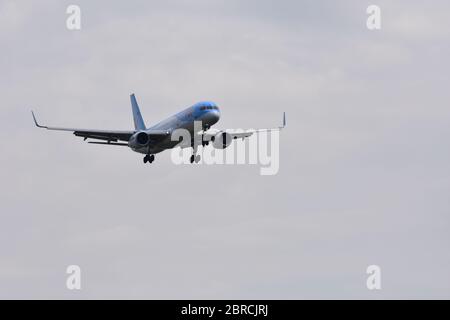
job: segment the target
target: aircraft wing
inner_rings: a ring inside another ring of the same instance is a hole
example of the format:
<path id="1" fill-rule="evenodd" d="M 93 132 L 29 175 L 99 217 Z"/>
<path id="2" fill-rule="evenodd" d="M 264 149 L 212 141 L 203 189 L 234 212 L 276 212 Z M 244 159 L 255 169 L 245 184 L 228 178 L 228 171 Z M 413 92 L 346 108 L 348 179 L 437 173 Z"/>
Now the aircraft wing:
<path id="1" fill-rule="evenodd" d="M 128 142 L 132 135 L 138 131 L 132 130 L 128 131 L 114 130 L 99 130 L 85 129 L 69 128 L 57 127 L 43 126 L 38 123 L 33 111 L 32 115 L 36 126 L 42 128 L 49 130 L 66 131 L 72 132 L 76 136 L 85 138 L 84 140 L 88 139 L 93 139 L 107 141 L 105 142 L 89 142 L 89 143 L 127 146 L 127 143 L 121 143 L 117 141 L 124 141 Z M 151 136 L 156 137 L 161 137 L 166 136 L 170 134 L 170 132 L 163 130 L 151 130 L 146 132 Z"/>
<path id="2" fill-rule="evenodd" d="M 212 139 L 211 138 L 216 136 L 219 134 L 225 134 L 233 139 L 243 138 L 241 139 L 243 139 L 257 133 L 263 132 L 280 131 L 286 126 L 286 117 L 284 112 L 283 115 L 283 121 L 282 126 L 276 127 L 277 128 L 259 129 L 239 130 L 229 129 L 223 130 L 211 129 L 207 131 L 204 133 L 199 133 L 199 135 L 203 135 L 203 136 L 206 141 L 211 141 Z"/>
<path id="3" fill-rule="evenodd" d="M 72 132 L 76 136 L 82 137 L 86 139 L 91 138 L 91 139 L 104 140 L 110 142 L 124 141 L 128 141 L 135 131 L 130 131 L 108 130 L 99 130 L 85 129 L 69 128 L 57 127 L 43 126 L 38 123 L 34 114 L 34 112 L 32 112 L 34 122 L 37 127 L 42 128 L 49 130 L 66 131 Z"/>

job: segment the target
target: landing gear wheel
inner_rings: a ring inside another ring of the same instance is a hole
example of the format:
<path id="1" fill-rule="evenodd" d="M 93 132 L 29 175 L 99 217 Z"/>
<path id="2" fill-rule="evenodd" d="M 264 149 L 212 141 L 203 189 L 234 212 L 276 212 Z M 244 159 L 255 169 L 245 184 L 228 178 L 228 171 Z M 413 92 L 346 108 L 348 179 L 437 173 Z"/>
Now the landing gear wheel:
<path id="1" fill-rule="evenodd" d="M 190 163 L 193 163 L 195 159 L 195 156 L 193 155 L 191 155 L 190 159 Z"/>
<path id="2" fill-rule="evenodd" d="M 196 155 L 195 158 L 195 163 L 198 163 L 200 160 L 200 155 Z"/>
<path id="3" fill-rule="evenodd" d="M 145 163 L 149 162 L 147 163 L 152 163 L 154 161 L 155 157 L 154 155 L 147 155 L 143 158 L 143 162 Z"/>

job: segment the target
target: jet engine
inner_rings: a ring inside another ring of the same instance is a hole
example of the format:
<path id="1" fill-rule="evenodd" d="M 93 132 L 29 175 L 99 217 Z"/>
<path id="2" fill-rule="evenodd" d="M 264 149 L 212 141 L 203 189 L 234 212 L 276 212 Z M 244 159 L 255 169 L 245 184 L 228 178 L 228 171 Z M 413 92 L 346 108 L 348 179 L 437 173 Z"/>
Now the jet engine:
<path id="1" fill-rule="evenodd" d="M 219 133 L 212 137 L 211 136 L 211 140 L 213 143 L 213 147 L 217 149 L 224 149 L 230 145 L 232 141 L 233 138 L 232 137 L 229 133 L 223 132 L 219 132 Z"/>
<path id="2" fill-rule="evenodd" d="M 142 131 L 135 133 L 130 139 L 128 145 L 133 148 L 138 148 L 143 147 L 148 145 L 150 138 L 149 140 L 149 135 L 145 132 L 143 131 Z"/>

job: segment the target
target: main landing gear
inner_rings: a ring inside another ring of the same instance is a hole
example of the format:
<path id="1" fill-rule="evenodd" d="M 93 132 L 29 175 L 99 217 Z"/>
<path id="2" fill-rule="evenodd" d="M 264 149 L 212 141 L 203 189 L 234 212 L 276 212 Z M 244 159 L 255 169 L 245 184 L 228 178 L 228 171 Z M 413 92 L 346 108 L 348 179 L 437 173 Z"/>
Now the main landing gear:
<path id="1" fill-rule="evenodd" d="M 200 155 L 193 155 L 195 154 L 191 155 L 190 160 L 191 163 L 194 163 L 194 160 L 196 164 L 197 163 L 200 161 Z"/>
<path id="2" fill-rule="evenodd" d="M 148 162 L 151 163 L 154 161 L 155 157 L 154 155 L 147 155 L 143 158 L 143 162 L 146 163 Z"/>

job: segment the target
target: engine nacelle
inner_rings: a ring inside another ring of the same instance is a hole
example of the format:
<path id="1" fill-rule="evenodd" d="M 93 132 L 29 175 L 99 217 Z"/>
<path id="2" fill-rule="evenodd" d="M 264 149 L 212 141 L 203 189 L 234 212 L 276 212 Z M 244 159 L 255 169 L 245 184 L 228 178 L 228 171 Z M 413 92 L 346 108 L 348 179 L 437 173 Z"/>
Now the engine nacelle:
<path id="1" fill-rule="evenodd" d="M 130 139 L 128 143 L 130 147 L 135 148 L 139 148 L 147 146 L 150 140 L 149 136 L 146 132 L 142 131 L 135 133 Z"/>
<path id="2" fill-rule="evenodd" d="M 232 141 L 232 136 L 228 133 L 224 132 L 220 132 L 211 138 L 211 140 L 213 143 L 213 147 L 217 149 L 224 149 L 230 145 Z"/>

